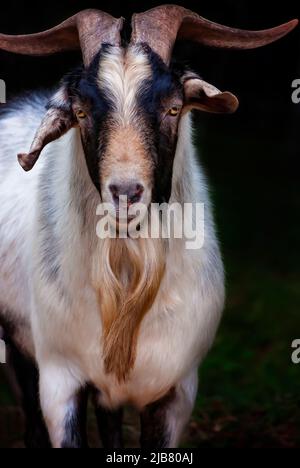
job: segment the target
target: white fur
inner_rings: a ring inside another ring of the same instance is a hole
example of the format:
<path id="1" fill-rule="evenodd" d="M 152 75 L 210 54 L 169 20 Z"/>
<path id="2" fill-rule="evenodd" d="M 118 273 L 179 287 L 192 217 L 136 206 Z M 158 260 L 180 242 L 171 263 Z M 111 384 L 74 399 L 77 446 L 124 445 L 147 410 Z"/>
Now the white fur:
<path id="1" fill-rule="evenodd" d="M 126 50 L 116 47 L 111 49 L 102 56 L 98 79 L 100 87 L 104 87 L 107 91 L 114 105 L 115 117 L 124 125 L 131 123 L 135 116 L 136 106 L 136 96 L 142 82 L 152 77 L 152 71 L 146 54 L 142 53 L 138 47 L 131 47 Z"/>
<path id="2" fill-rule="evenodd" d="M 75 392 L 86 382 L 92 382 L 101 392 L 101 404 L 114 409 L 129 402 L 140 409 L 163 396 L 172 386 L 177 388 L 177 398 L 169 412 L 168 425 L 172 434 L 171 446 L 177 446 L 183 427 L 192 410 L 197 388 L 196 370 L 212 344 L 219 323 L 224 301 L 223 270 L 215 234 L 206 184 L 202 170 L 197 161 L 192 141 L 190 117 L 185 115 L 181 122 L 173 176 L 172 201 L 205 203 L 205 245 L 198 251 L 185 250 L 185 240 L 174 239 L 169 241 L 166 272 L 153 307 L 144 320 L 140 331 L 135 366 L 127 382 L 119 384 L 114 376 L 105 374 L 102 356 L 102 328 L 96 291 L 92 288 L 91 267 L 101 249 L 96 234 L 96 208 L 100 198 L 89 177 L 78 130 L 74 129 L 62 138 L 47 147 L 33 171 L 26 175 L 17 163 L 16 154 L 29 148 L 35 131 L 43 114 L 44 99 L 36 97 L 2 119 L 0 125 L 1 145 L 0 168 L 0 297 L 1 313 L 16 324 L 18 339 L 23 348 L 37 360 L 41 375 L 41 402 L 54 447 L 62 444 L 65 412 Z M 57 219 L 51 235 L 58 250 L 59 269 L 57 281 L 50 281 L 47 263 L 41 261 L 46 241 L 51 248 L 52 242 L 46 229 L 41 229 L 41 220 L 49 213 Z M 51 194 L 50 207 L 45 206 L 45 194 Z"/>

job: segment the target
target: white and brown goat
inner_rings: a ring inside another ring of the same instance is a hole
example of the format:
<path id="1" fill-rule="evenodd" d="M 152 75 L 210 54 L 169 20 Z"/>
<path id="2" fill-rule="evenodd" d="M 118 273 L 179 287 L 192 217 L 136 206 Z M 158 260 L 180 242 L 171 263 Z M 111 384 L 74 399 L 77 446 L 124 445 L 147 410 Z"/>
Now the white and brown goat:
<path id="1" fill-rule="evenodd" d="M 27 416 L 27 446 L 47 446 L 50 442 L 53 447 L 86 447 L 85 421 L 87 389 L 92 389 L 103 442 L 106 447 L 121 447 L 121 408 L 128 403 L 133 405 L 141 412 L 141 447 L 148 448 L 176 447 L 192 411 L 197 391 L 197 369 L 213 342 L 224 304 L 223 268 L 216 237 L 205 179 L 195 153 L 189 111 L 195 109 L 210 112 L 234 112 L 238 105 L 237 99 L 228 92 L 222 93 L 195 74 L 172 65 L 172 50 L 177 39 L 191 40 L 207 46 L 243 49 L 259 47 L 281 38 L 296 26 L 296 21 L 266 31 L 252 32 L 233 29 L 212 23 L 181 7 L 167 5 L 133 16 L 131 40 L 126 45 L 122 38 L 124 21 L 97 10 L 85 10 L 50 31 L 26 36 L 0 35 L 0 49 L 21 54 L 41 55 L 81 48 L 84 65 L 66 76 L 53 96 L 48 93 L 35 93 L 13 103 L 3 111 L 0 126 L 0 318 L 10 349 L 10 357 L 24 395 L 24 406 Z M 153 202 L 205 203 L 205 243 L 200 250 L 187 250 L 184 239 L 99 239 L 96 234 L 97 210 L 100 201 L 118 204 L 120 196 L 128 196 L 129 204 L 142 203 L 148 206 Z M 43 149 L 43 156 L 32 172 L 24 173 L 16 162 L 16 153 L 24 170 L 32 169 Z M 29 154 L 22 153 L 34 140 Z"/>

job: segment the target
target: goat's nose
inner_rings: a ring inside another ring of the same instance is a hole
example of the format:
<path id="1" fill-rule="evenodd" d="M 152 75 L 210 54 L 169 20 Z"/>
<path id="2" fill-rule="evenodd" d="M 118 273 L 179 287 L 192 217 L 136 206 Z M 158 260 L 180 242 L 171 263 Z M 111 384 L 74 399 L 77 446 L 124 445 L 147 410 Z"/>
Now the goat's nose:
<path id="1" fill-rule="evenodd" d="M 115 204 L 118 205 L 120 197 L 127 197 L 127 204 L 130 205 L 140 202 L 144 191 L 144 187 L 140 183 L 134 182 L 128 183 L 123 183 L 117 184 L 118 183 L 110 184 L 109 189 L 111 193 Z"/>

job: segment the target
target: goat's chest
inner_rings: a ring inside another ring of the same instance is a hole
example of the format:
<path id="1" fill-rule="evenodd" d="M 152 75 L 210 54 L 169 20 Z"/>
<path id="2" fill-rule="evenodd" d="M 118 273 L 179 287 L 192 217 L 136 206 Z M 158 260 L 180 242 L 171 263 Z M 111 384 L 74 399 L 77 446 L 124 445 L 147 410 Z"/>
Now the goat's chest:
<path id="1" fill-rule="evenodd" d="M 200 279 L 207 278 L 207 274 L 200 275 L 194 267 L 186 266 L 184 276 L 175 262 L 166 272 L 153 305 L 144 318 L 139 329 L 136 356 L 133 368 L 125 382 L 120 384 L 115 375 L 106 372 L 104 362 L 102 316 L 97 293 L 88 280 L 88 275 L 72 276 L 73 284 L 69 285 L 69 292 L 61 290 L 58 295 L 57 287 L 38 281 L 36 285 L 36 312 L 34 320 L 38 324 L 34 328 L 40 339 L 39 346 L 43 348 L 43 355 L 60 355 L 67 368 L 75 368 L 84 383 L 90 383 L 100 390 L 104 404 L 112 408 L 127 403 L 142 407 L 158 399 L 175 386 L 190 372 L 191 368 L 198 365 L 207 352 L 214 338 L 223 306 L 223 285 L 221 275 L 220 280 L 215 282 L 212 288 Z"/>
<path id="2" fill-rule="evenodd" d="M 63 356 L 69 356 L 72 363 L 75 356 L 81 372 L 85 377 L 86 381 L 92 383 L 101 393 L 102 402 L 105 406 L 114 407 L 127 403 L 142 407 L 160 398 L 182 379 L 195 358 L 197 352 L 195 348 L 196 342 L 191 335 L 188 324 L 178 323 L 175 316 L 176 310 L 173 317 L 156 317 L 155 310 L 151 311 L 144 321 L 139 334 L 134 366 L 124 383 L 120 383 L 114 374 L 108 374 L 105 369 L 103 353 L 102 326 L 98 311 L 90 311 L 93 321 L 86 317 L 84 321 L 73 323 L 69 330 L 70 336 L 76 337 L 75 341 L 63 338 L 61 343 L 65 342 L 66 348 Z M 189 334 L 189 341 L 185 340 Z"/>
<path id="3" fill-rule="evenodd" d="M 51 319 L 43 320 L 44 324 L 42 332 L 43 342 L 44 352 L 59 353 L 68 367 L 76 367 L 83 380 L 94 385 L 101 393 L 103 404 L 112 408 L 126 403 L 130 403 L 138 407 L 142 407 L 160 398 L 171 388 L 179 382 L 197 361 L 199 354 L 199 343 L 206 347 L 204 335 L 199 341 L 201 324 L 196 318 L 196 308 L 192 305 L 197 302 L 191 293 L 189 306 L 185 301 L 184 297 L 176 303 L 168 303 L 161 299 L 156 302 L 143 321 L 139 334 L 135 364 L 126 381 L 120 384 L 114 375 L 106 373 L 103 358 L 102 321 L 96 297 L 93 297 L 92 290 L 78 291 L 77 296 L 70 307 L 64 307 L 64 310 L 51 310 Z"/>

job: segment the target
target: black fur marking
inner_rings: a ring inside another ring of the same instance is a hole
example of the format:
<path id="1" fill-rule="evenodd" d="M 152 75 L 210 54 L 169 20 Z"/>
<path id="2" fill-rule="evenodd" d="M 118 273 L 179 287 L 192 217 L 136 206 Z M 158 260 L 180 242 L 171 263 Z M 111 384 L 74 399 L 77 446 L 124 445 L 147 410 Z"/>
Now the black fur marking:
<path id="1" fill-rule="evenodd" d="M 99 162 L 101 153 L 105 150 L 107 119 L 109 112 L 112 108 L 112 104 L 109 99 L 99 87 L 97 82 L 100 63 L 103 51 L 107 51 L 110 46 L 104 44 L 101 50 L 96 56 L 88 69 L 79 68 L 65 77 L 62 83 L 68 91 L 69 96 L 72 103 L 78 100 L 89 108 L 91 117 L 91 124 L 86 132 L 81 132 L 83 146 L 89 173 L 92 180 L 98 191 L 100 192 L 99 170 Z"/>
<path id="2" fill-rule="evenodd" d="M 171 128 L 161 122 L 162 104 L 163 101 L 176 95 L 178 99 L 183 101 L 183 88 L 175 70 L 167 68 L 159 56 L 152 51 L 147 45 L 142 45 L 143 49 L 148 55 L 152 70 L 152 78 L 147 82 L 142 84 L 138 99 L 139 107 L 147 122 L 148 132 L 151 128 L 152 140 L 151 145 L 148 149 L 154 160 L 155 166 L 153 198 L 153 202 L 161 203 L 169 201 L 171 194 L 172 178 L 173 166 L 178 137 L 178 126 L 174 134 Z M 153 142 L 154 146 L 155 151 L 153 151 Z"/>
<path id="3" fill-rule="evenodd" d="M 15 330 L 15 326 L 14 322 L 9 320 L 5 317 L 4 316 L 3 311 L 1 314 L 1 306 L 0 309 L 0 326 L 4 329 L 5 335 L 4 337 L 5 341 L 11 337 L 13 336 Z"/>
<path id="4" fill-rule="evenodd" d="M 160 450 L 168 447 L 170 442 L 170 434 L 167 432 L 166 423 L 167 410 L 172 403 L 176 395 L 175 389 L 172 389 L 164 398 L 146 407 L 141 415 L 141 448 L 148 450 Z"/>
<path id="5" fill-rule="evenodd" d="M 67 449 L 84 448 L 88 448 L 86 429 L 87 421 L 87 411 L 88 393 L 88 389 L 86 388 L 81 391 L 78 394 L 74 399 L 72 407 L 68 412 L 66 416 L 65 423 L 65 435 L 63 443 L 61 448 Z"/>
<path id="6" fill-rule="evenodd" d="M 95 409 L 98 427 L 99 432 L 104 449 L 110 449 L 123 448 L 122 424 L 123 418 L 123 410 L 121 409 L 117 411 L 110 411 L 98 405 L 96 401 L 96 397 L 100 394 L 95 389 Z"/>

